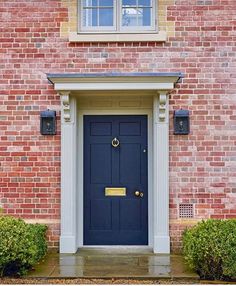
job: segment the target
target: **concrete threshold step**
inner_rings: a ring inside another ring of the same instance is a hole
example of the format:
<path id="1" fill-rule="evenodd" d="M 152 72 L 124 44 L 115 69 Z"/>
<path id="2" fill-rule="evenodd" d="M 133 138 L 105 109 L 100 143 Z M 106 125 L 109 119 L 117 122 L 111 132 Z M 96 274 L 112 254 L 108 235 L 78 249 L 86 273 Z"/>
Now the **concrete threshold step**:
<path id="1" fill-rule="evenodd" d="M 35 271 L 30 271 L 27 276 L 33 278 L 77 278 L 100 279 L 106 279 L 110 278 L 125 279 L 197 279 L 199 278 L 197 274 L 189 270 L 184 261 L 182 256 L 176 255 L 156 255 L 152 253 L 131 253 L 127 254 L 109 253 L 105 253 L 88 251 L 76 254 L 68 254 L 64 255 L 56 254 L 50 254 L 43 259 L 39 264 L 35 266 Z"/>

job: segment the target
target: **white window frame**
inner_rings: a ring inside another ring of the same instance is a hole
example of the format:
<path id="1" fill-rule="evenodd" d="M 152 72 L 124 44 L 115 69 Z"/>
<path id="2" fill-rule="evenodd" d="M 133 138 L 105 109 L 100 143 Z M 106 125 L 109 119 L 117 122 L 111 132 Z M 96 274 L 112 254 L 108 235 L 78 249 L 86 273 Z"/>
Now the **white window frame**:
<path id="1" fill-rule="evenodd" d="M 158 5 L 157 4 L 157 0 L 151 0 L 152 2 L 151 21 L 151 25 L 149 26 L 122 26 L 122 0 L 113 0 L 114 10 L 113 26 L 105 26 L 91 27 L 87 27 L 83 26 L 83 15 L 82 0 L 77 0 L 78 6 L 78 32 L 81 33 L 133 33 L 137 34 L 144 33 L 157 33 L 157 17 L 158 13 L 157 9 Z"/>

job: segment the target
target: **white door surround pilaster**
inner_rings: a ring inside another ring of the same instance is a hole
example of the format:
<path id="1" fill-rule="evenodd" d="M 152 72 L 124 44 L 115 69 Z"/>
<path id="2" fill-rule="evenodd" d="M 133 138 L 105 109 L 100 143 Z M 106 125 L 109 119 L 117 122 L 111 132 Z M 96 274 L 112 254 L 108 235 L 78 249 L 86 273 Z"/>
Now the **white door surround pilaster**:
<path id="1" fill-rule="evenodd" d="M 76 97 L 72 91 L 94 91 L 109 90 L 120 90 L 131 91 L 138 90 L 155 91 L 153 98 L 153 180 L 152 184 L 153 190 L 153 218 L 154 222 L 153 239 L 153 249 L 154 253 L 170 253 L 169 224 L 169 176 L 168 172 L 169 166 L 169 144 L 168 140 L 169 128 L 169 118 L 168 93 L 174 88 L 174 84 L 182 75 L 179 73 L 162 73 L 160 74 L 121 74 L 117 74 L 78 75 L 52 74 L 48 75 L 48 79 L 54 84 L 54 88 L 58 91 L 61 96 L 61 199 L 61 225 L 60 248 L 60 253 L 75 253 L 77 250 L 77 229 L 78 225 L 77 220 L 77 198 L 78 194 L 77 189 L 78 184 L 77 179 L 77 159 L 76 153 L 78 144 L 77 133 L 78 128 Z"/>

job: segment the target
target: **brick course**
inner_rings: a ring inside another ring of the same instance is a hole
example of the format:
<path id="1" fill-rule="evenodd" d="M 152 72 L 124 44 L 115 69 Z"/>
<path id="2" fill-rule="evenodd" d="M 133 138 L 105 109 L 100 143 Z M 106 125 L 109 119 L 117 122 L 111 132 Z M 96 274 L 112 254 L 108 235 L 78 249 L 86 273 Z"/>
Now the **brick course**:
<path id="1" fill-rule="evenodd" d="M 58 247 L 60 208 L 60 116 L 58 116 L 57 136 L 42 136 L 39 132 L 39 111 L 49 108 L 60 112 L 60 104 L 59 97 L 48 82 L 45 73 L 53 73 L 132 72 L 183 72 L 185 76 L 172 93 L 170 99 L 170 209 L 172 249 L 177 251 L 181 246 L 181 234 L 186 225 L 190 225 L 203 218 L 220 218 L 224 219 L 236 217 L 236 77 L 236 4 L 235 0 L 183 0 L 169 1 L 162 12 L 161 21 L 169 27 L 168 38 L 165 43 L 146 42 L 122 43 L 69 43 L 65 23 L 69 23 L 68 1 L 52 0 L 10 1 L 0 1 L 0 203 L 5 213 L 33 220 L 47 220 L 50 227 L 49 236 L 50 246 Z M 191 133 L 187 136 L 173 135 L 173 109 L 189 108 L 191 116 Z M 186 224 L 178 218 L 178 203 L 194 203 L 194 220 Z"/>

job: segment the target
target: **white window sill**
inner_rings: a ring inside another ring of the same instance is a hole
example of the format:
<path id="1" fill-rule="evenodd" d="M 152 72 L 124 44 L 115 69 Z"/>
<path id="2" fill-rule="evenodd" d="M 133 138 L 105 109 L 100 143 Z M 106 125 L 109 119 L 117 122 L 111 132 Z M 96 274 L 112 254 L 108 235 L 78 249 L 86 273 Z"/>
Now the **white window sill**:
<path id="1" fill-rule="evenodd" d="M 161 31 L 157 33 L 139 33 L 135 34 L 127 33 L 126 34 L 120 33 L 95 33 L 89 33 L 85 34 L 83 33 L 79 34 L 74 32 L 69 34 L 69 41 L 72 42 L 165 42 L 167 39 L 167 34 L 165 31 Z"/>

